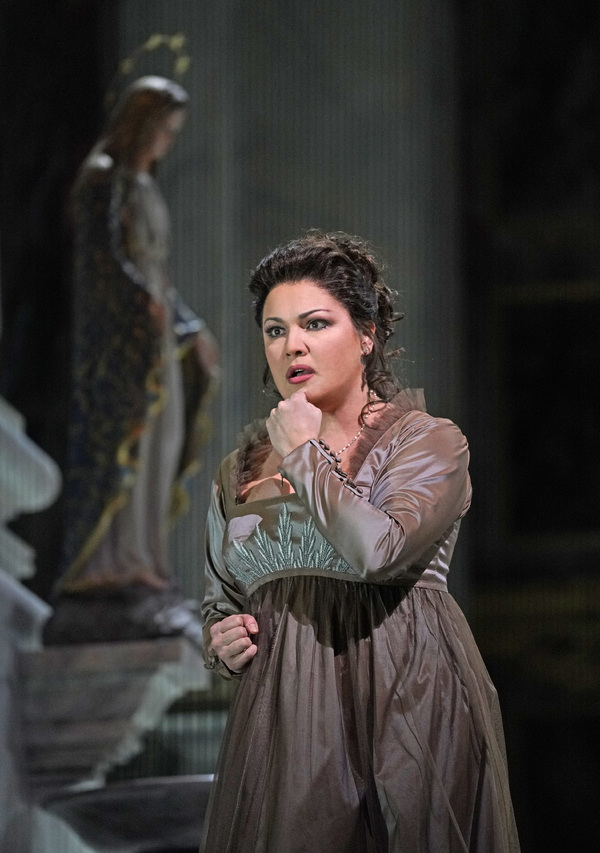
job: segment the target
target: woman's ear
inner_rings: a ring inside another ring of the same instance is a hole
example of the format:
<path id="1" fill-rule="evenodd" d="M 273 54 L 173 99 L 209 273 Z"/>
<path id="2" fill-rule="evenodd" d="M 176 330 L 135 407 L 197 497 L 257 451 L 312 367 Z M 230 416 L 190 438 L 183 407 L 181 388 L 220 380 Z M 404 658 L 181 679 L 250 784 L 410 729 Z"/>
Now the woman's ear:
<path id="1" fill-rule="evenodd" d="M 375 332 L 375 323 L 371 323 L 366 326 L 365 330 L 361 336 L 361 347 L 362 353 L 365 357 L 370 354 L 373 348 L 373 339 Z"/>

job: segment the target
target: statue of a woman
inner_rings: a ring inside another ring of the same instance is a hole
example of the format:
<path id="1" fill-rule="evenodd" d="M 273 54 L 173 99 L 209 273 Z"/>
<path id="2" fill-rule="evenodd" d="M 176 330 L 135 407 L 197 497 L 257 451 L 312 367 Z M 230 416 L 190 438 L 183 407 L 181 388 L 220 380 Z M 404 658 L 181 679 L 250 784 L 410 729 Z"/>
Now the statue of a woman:
<path id="1" fill-rule="evenodd" d="M 184 304 L 170 282 L 167 266 L 170 239 L 168 210 L 154 177 L 156 166 L 171 147 L 184 121 L 188 97 L 184 89 L 173 81 L 155 76 L 140 78 L 126 90 L 108 118 L 104 132 L 81 167 L 74 188 L 74 382 L 65 488 L 66 513 L 64 546 L 53 616 L 45 629 L 47 644 L 132 639 L 184 632 L 193 634 L 199 627 L 182 596 L 176 592 L 167 558 L 167 527 L 182 500 L 181 480 L 196 462 L 199 436 L 199 408 L 219 372 L 216 344 L 204 323 Z"/>

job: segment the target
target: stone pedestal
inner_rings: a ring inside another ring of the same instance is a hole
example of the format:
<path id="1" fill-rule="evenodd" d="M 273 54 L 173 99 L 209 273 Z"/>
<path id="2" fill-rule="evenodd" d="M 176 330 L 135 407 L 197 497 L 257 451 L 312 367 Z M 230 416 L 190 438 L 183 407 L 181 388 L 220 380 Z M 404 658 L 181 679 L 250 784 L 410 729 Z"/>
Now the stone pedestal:
<path id="1" fill-rule="evenodd" d="M 147 641 L 59 647 L 22 652 L 19 661 L 24 772 L 31 800 L 68 825 L 91 850 L 124 853 L 197 848 L 212 776 L 185 776 L 135 780 L 104 785 L 105 776 L 111 768 L 130 759 L 141 750 L 143 735 L 155 728 L 170 705 L 191 690 L 206 690 L 211 680 L 197 649 L 182 637 Z"/>
<path id="2" fill-rule="evenodd" d="M 197 649 L 186 639 L 172 638 L 135 642 L 40 648 L 41 628 L 52 610 L 19 582 L 34 573 L 34 550 L 2 525 L 20 513 L 42 509 L 56 499 L 61 481 L 57 465 L 27 438 L 21 415 L 0 398 L 0 853 L 36 853 L 40 850 L 60 849 L 62 853 L 82 853 L 91 849 L 133 852 L 168 849 L 172 839 L 181 848 L 197 845 L 211 777 L 178 777 L 104 785 L 105 775 L 113 766 L 126 761 L 141 749 L 143 734 L 155 728 L 170 704 L 188 692 L 207 689 L 211 680 Z M 70 826 L 77 836 L 52 820 L 51 815 Z"/>
<path id="3" fill-rule="evenodd" d="M 103 853 L 168 853 L 197 853 L 212 781 L 212 775 L 190 775 L 184 776 L 141 779 L 125 783 L 114 783 L 96 790 L 77 792 L 68 791 L 49 797 L 44 805 L 47 810 L 69 824 L 90 847 Z"/>
<path id="4" fill-rule="evenodd" d="M 63 787 L 96 787 L 103 784 L 105 775 L 110 768 L 127 760 L 140 751 L 142 735 L 155 727 L 170 704 L 189 690 L 207 688 L 209 676 L 198 651 L 184 638 L 170 638 L 136 642 L 57 647 L 22 653 L 20 657 L 22 734 L 28 785 L 33 798 L 40 802 Z"/>

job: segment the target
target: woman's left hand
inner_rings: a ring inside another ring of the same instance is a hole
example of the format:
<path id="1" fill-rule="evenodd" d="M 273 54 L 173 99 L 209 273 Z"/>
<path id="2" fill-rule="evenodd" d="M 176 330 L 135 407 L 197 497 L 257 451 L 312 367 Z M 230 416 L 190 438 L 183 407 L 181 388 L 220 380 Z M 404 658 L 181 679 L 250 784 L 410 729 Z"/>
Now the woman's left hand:
<path id="1" fill-rule="evenodd" d="M 266 425 L 273 448 L 283 457 L 287 456 L 290 452 L 310 439 L 317 439 L 320 433 L 322 417 L 322 413 L 320 409 L 308 402 L 304 391 L 297 391 L 286 400 L 282 400 L 271 412 Z"/>

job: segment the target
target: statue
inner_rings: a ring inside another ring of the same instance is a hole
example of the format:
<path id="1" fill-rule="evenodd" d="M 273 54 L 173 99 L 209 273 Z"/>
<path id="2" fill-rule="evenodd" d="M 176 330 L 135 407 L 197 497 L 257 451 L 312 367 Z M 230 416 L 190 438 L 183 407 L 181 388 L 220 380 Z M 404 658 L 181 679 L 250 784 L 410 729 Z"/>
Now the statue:
<path id="1" fill-rule="evenodd" d="M 127 88 L 109 115 L 104 132 L 80 168 L 74 187 L 74 299 L 73 390 L 65 484 L 65 534 L 54 600 L 55 609 L 44 631 L 45 644 L 129 640 L 184 633 L 199 643 L 200 623 L 173 581 L 167 557 L 167 532 L 171 518 L 185 503 L 181 482 L 197 463 L 203 404 L 217 380 L 219 370 L 216 344 L 204 322 L 185 305 L 169 280 L 167 265 L 169 250 L 169 214 L 154 175 L 158 163 L 168 152 L 183 124 L 189 96 L 177 82 L 153 76 L 138 79 Z"/>

